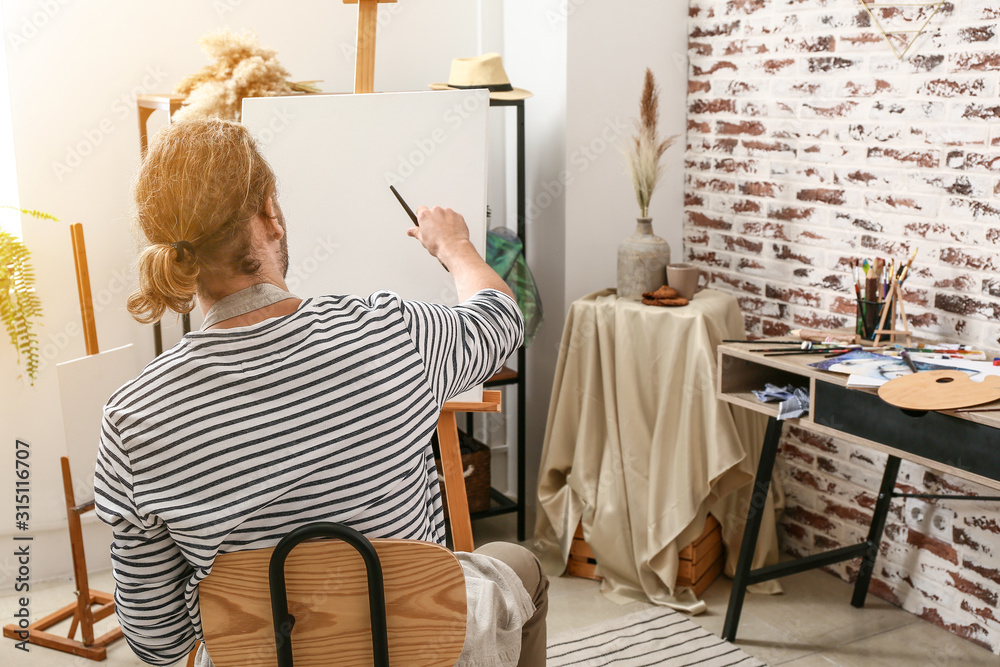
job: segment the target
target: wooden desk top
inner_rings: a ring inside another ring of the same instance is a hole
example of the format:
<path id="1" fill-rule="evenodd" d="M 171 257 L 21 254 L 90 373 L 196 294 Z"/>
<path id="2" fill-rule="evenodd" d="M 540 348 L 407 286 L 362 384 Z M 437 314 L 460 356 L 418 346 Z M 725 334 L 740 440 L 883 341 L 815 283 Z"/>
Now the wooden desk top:
<path id="1" fill-rule="evenodd" d="M 842 389 L 837 394 L 842 397 L 855 397 L 861 400 L 869 410 L 876 410 L 889 421 L 897 419 L 904 412 L 880 400 L 875 389 L 846 389 L 848 375 L 814 369 L 808 365 L 823 359 L 823 355 L 767 356 L 749 351 L 754 345 L 729 343 L 718 346 L 718 361 L 717 396 L 721 400 L 775 417 L 777 413 L 777 403 L 762 403 L 752 394 L 752 390 L 760 390 L 767 383 L 783 386 L 789 384 L 808 388 L 810 399 L 809 413 L 798 419 L 788 420 L 816 432 L 859 444 L 922 464 L 994 488 L 1000 488 L 1000 475 L 990 472 L 988 477 L 966 467 L 976 460 L 975 452 L 959 465 L 950 458 L 939 454 L 920 455 L 921 449 L 906 449 L 845 432 L 845 415 L 837 412 L 837 405 L 819 405 L 817 386 L 824 384 Z M 943 411 L 929 414 L 949 417 L 994 429 L 1000 429 L 1000 412 L 976 412 Z M 990 441 L 980 454 L 988 454 L 991 459 L 1000 461 L 1000 432 L 985 431 L 985 437 Z M 857 424 L 849 424 L 856 433 L 862 430 Z M 831 410 L 836 413 L 841 423 L 829 416 Z M 943 440 L 954 433 L 948 433 L 937 439 Z M 821 418 L 817 419 L 817 407 L 821 410 Z M 939 416 L 931 421 L 939 424 Z M 910 414 L 907 421 L 918 416 Z M 962 441 L 956 437 L 956 445 Z"/>

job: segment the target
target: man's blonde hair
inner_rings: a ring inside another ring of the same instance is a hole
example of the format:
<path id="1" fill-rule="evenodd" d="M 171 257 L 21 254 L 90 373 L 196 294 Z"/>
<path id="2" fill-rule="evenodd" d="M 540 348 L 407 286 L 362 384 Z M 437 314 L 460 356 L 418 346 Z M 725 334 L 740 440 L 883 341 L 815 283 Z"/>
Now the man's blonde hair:
<path id="1" fill-rule="evenodd" d="M 127 309 L 138 322 L 147 323 L 159 321 L 167 309 L 179 313 L 190 312 L 201 285 L 199 278 L 233 273 L 253 275 L 260 271 L 260 262 L 253 252 L 250 221 L 257 215 L 264 215 L 267 198 L 276 196 L 276 181 L 273 172 L 258 150 L 250 132 L 242 124 L 216 119 L 197 119 L 170 124 L 157 134 L 144 157 L 134 184 L 135 222 L 146 243 L 138 258 L 139 288 L 127 301 Z"/>

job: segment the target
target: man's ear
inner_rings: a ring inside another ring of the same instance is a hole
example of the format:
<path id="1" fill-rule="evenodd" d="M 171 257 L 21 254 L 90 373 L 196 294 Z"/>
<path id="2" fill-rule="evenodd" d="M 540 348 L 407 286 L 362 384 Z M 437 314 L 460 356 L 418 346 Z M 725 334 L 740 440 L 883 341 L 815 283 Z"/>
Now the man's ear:
<path id="1" fill-rule="evenodd" d="M 269 232 L 274 235 L 275 240 L 279 240 L 284 236 L 285 232 L 277 217 L 277 208 L 272 196 L 266 198 L 264 205 L 265 213 L 265 223 Z"/>

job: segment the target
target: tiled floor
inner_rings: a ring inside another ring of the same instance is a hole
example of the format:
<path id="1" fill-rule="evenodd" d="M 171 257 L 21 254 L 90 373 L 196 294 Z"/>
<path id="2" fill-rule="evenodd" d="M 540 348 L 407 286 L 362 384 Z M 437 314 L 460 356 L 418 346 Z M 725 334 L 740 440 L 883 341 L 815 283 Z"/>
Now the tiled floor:
<path id="1" fill-rule="evenodd" d="M 786 593 L 779 596 L 747 595 L 737 645 L 770 665 L 794 667 L 888 667 L 892 666 L 945 667 L 1000 665 L 1000 658 L 980 647 L 951 634 L 881 600 L 870 597 L 864 609 L 854 609 L 849 603 L 852 588 L 847 584 L 822 572 L 809 572 L 784 579 Z M 564 576 L 550 581 L 549 634 L 635 612 L 651 606 L 640 602 L 620 606 L 602 597 L 597 582 Z M 35 646 L 27 653 L 15 650 L 13 640 L 0 639 L 0 664 L 21 667 L 85 667 L 98 664 Z M 704 595 L 710 611 L 692 619 L 716 635 L 721 631 L 730 588 L 728 580 L 720 579 Z M 73 586 L 68 580 L 35 585 L 32 597 L 32 610 L 44 614 L 72 601 Z M 502 516 L 475 523 L 476 544 L 501 539 L 513 539 L 514 517 Z M 122 640 L 108 650 L 107 667 L 142 666 Z M 13 596 L 0 597 L 0 622 L 8 623 L 16 605 Z M 93 573 L 91 586 L 108 592 L 113 588 L 110 572 Z"/>

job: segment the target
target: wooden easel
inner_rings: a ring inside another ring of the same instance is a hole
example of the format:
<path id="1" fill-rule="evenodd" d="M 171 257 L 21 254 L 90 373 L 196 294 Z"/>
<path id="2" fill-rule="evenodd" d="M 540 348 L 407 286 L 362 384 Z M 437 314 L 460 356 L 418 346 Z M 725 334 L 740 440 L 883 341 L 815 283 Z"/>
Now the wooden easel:
<path id="1" fill-rule="evenodd" d="M 136 101 L 139 125 L 140 145 L 140 155 L 145 157 L 148 147 L 148 120 L 155 111 L 160 110 L 167 112 L 167 124 L 171 123 L 174 113 L 180 109 L 186 97 L 178 94 L 145 94 L 137 96 Z M 163 352 L 162 331 L 161 323 L 158 321 L 153 324 L 154 340 L 154 353 L 157 357 Z M 182 315 L 182 330 L 185 334 L 191 332 L 191 322 L 189 312 Z"/>
<path id="2" fill-rule="evenodd" d="M 354 94 L 374 92 L 374 63 L 377 22 L 377 4 L 382 3 L 395 3 L 397 0 L 343 0 L 344 4 L 359 4 L 355 83 Z"/>
<path id="3" fill-rule="evenodd" d="M 439 417 L 437 430 L 442 465 L 443 483 L 448 492 L 446 496 L 446 511 L 450 521 L 453 548 L 457 551 L 474 551 L 474 543 L 459 442 L 456 412 L 501 412 L 501 392 L 485 390 L 482 402 L 450 402 L 445 404 Z M 355 94 L 374 92 L 374 69 L 378 3 L 390 3 L 397 0 L 343 0 L 344 4 L 358 4 L 358 25 L 355 79 Z"/>
<path id="4" fill-rule="evenodd" d="M 908 347 L 913 345 L 912 336 L 909 328 L 899 279 L 893 278 L 888 293 L 882 306 L 880 319 L 877 327 L 873 333 L 873 345 L 878 346 L 883 335 L 888 335 L 891 343 L 896 343 L 896 335 L 905 335 Z M 902 320 L 902 330 L 894 329 L 895 324 L 894 320 L 897 314 Z M 893 316 L 889 323 L 889 328 L 885 328 L 886 321 L 891 312 Z M 899 312 L 895 313 L 896 308 Z"/>
<path id="5" fill-rule="evenodd" d="M 4 637 L 21 640 L 26 629 L 28 642 L 97 661 L 106 660 L 106 647 L 123 636 L 121 628 L 117 627 L 98 637 L 94 638 L 94 623 L 114 614 L 115 606 L 113 595 L 89 587 L 81 520 L 83 514 L 96 508 L 94 499 L 78 505 L 75 497 L 69 458 L 60 458 L 76 589 L 76 601 L 32 623 L 25 629 L 15 625 L 6 625 L 3 630 Z M 82 225 L 78 223 L 71 226 L 71 232 L 86 351 L 88 356 L 99 353 Z M 46 631 L 51 627 L 72 616 L 72 620 L 67 637 Z M 81 640 L 73 639 L 79 627 Z"/>
<path id="6" fill-rule="evenodd" d="M 456 412 L 500 412 L 502 391 L 496 390 L 483 390 L 483 402 L 446 402 L 439 417 L 437 429 L 441 459 L 444 486 L 447 490 L 446 499 L 446 510 L 450 520 L 453 550 L 458 551 L 473 552 L 474 544 L 459 441 Z"/>

